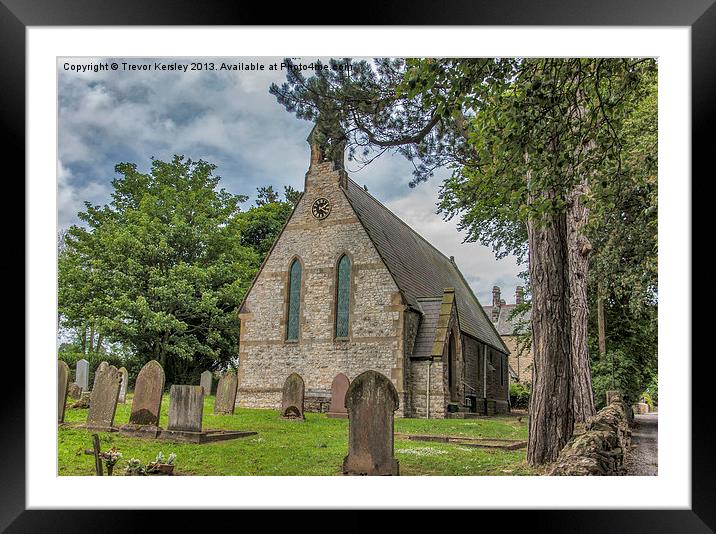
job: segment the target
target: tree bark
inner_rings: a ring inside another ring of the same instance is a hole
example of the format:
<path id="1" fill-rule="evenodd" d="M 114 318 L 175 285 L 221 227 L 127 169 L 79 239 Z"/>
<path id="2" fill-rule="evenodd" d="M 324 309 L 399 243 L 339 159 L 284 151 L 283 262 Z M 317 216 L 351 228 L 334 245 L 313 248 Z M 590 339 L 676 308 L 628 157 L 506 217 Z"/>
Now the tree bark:
<path id="1" fill-rule="evenodd" d="M 604 313 L 604 302 L 603 285 L 601 279 L 598 282 L 597 309 L 598 335 L 598 343 L 600 358 L 605 358 L 606 354 L 605 320 Z"/>
<path id="2" fill-rule="evenodd" d="M 546 216 L 544 221 L 540 222 L 530 219 L 527 226 L 529 246 L 529 268 L 532 293 L 532 325 L 534 360 L 532 393 L 529 406 L 529 437 L 527 453 L 527 460 L 530 466 L 554 461 L 571 436 L 574 424 L 571 388 L 571 339 L 567 253 L 566 217 L 564 212 L 555 212 Z"/>
<path id="3" fill-rule="evenodd" d="M 101 333 L 102 332 L 98 333 L 98 338 L 96 348 L 96 350 L 98 353 L 102 351 L 102 346 L 104 338 L 103 334 Z"/>
<path id="4" fill-rule="evenodd" d="M 94 350 L 94 344 L 95 326 L 93 321 L 91 324 L 90 330 L 89 341 L 89 351 L 91 354 Z"/>
<path id="5" fill-rule="evenodd" d="M 589 255 L 593 247 L 583 232 L 588 220 L 588 209 L 581 198 L 590 191 L 586 178 L 571 190 L 568 196 L 566 213 L 569 291 L 571 342 L 572 395 L 573 399 L 575 423 L 583 422 L 595 414 L 588 346 L 588 305 L 587 288 Z"/>
<path id="6" fill-rule="evenodd" d="M 87 336 L 87 327 L 86 323 L 83 327 L 82 340 L 81 345 L 83 354 L 86 354 Z"/>

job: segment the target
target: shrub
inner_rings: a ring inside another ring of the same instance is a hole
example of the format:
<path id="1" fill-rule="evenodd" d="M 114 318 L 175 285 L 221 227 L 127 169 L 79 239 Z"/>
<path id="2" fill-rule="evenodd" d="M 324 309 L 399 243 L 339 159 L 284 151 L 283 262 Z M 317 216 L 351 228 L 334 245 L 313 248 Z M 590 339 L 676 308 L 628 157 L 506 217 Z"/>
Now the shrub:
<path id="1" fill-rule="evenodd" d="M 531 390 L 529 386 L 521 382 L 512 382 L 510 385 L 510 403 L 512 408 L 522 408 L 526 409 L 528 407 Z"/>

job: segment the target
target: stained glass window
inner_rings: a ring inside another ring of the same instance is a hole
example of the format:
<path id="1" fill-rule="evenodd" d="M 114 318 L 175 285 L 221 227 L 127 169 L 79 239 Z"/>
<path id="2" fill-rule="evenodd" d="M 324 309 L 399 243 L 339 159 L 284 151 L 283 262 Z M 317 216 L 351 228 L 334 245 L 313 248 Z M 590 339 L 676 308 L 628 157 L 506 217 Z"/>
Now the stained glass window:
<path id="1" fill-rule="evenodd" d="M 299 332 L 300 302 L 301 280 L 301 265 L 297 258 L 293 262 L 290 269 L 289 292 L 287 335 L 287 340 L 297 340 Z"/>
<path id="2" fill-rule="evenodd" d="M 347 338 L 349 334 L 350 289 L 351 263 L 349 256 L 343 255 L 338 264 L 336 302 L 336 338 Z"/>

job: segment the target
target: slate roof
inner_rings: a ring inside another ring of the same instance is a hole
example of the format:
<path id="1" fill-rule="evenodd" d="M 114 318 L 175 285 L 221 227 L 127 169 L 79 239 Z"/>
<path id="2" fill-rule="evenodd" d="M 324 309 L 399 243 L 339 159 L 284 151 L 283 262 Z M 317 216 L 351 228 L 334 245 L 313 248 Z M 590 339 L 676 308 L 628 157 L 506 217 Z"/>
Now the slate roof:
<path id="1" fill-rule="evenodd" d="M 429 297 L 441 297 L 445 288 L 454 286 L 455 290 L 460 327 L 463 332 L 507 354 L 509 351 L 454 262 L 440 252 L 359 185 L 349 178 L 345 194 L 408 304 L 417 311 L 421 311 L 418 299 Z"/>
<path id="2" fill-rule="evenodd" d="M 527 310 L 524 314 L 518 315 L 511 319 L 509 317 L 516 305 L 514 304 L 501 304 L 499 311 L 499 315 L 496 322 L 492 321 L 500 335 L 515 335 L 529 327 L 529 323 L 531 316 L 531 310 Z M 492 314 L 493 306 L 485 306 L 484 310 L 488 317 L 492 318 Z M 524 325 L 519 323 L 525 323 Z"/>
<path id="3" fill-rule="evenodd" d="M 440 309 L 442 301 L 442 297 L 436 297 L 434 298 L 418 298 L 418 303 L 422 312 L 423 313 L 413 349 L 412 357 L 417 358 L 426 358 L 431 356 Z"/>

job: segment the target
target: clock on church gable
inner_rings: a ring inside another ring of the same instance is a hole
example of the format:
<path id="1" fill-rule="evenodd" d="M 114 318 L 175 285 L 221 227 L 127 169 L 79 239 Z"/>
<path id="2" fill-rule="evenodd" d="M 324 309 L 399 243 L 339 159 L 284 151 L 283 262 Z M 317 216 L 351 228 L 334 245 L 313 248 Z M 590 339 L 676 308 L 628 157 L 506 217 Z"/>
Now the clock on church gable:
<path id="1" fill-rule="evenodd" d="M 317 219 L 321 220 L 326 218 L 330 214 L 331 208 L 330 202 L 325 197 L 320 197 L 313 201 L 311 212 L 313 216 Z"/>

